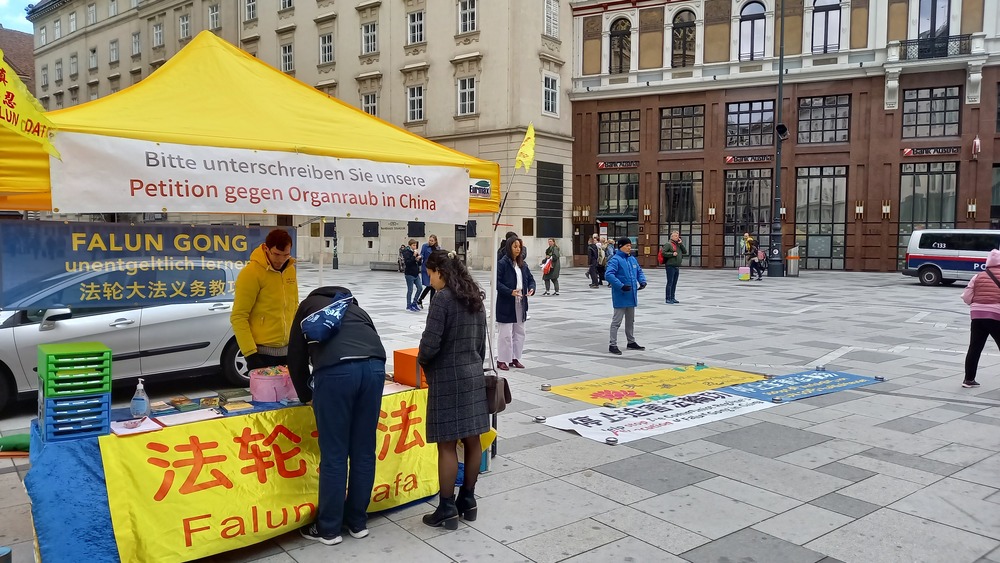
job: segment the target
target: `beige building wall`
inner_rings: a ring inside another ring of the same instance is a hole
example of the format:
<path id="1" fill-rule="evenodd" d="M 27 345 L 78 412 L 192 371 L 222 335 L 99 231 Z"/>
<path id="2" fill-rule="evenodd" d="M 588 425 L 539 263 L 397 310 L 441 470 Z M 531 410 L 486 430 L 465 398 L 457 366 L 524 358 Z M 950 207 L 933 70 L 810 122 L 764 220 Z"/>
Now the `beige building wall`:
<path id="1" fill-rule="evenodd" d="M 568 0 L 558 0 L 558 29 L 546 36 L 546 0 L 477 0 L 475 31 L 459 33 L 459 0 L 294 0 L 256 1 L 256 17 L 247 18 L 247 0 L 238 3 L 215 0 L 152 0 L 131 8 L 126 0 L 118 0 L 119 15 L 107 18 L 107 0 L 76 0 L 48 12 L 44 2 L 29 17 L 37 30 L 47 24 L 49 43 L 36 51 L 36 70 L 48 64 L 49 85 L 37 94 L 47 108 L 67 107 L 88 101 L 91 83 L 95 83 L 97 97 L 108 95 L 116 81 L 121 89 L 148 75 L 209 25 L 209 6 L 220 6 L 219 27 L 211 31 L 280 70 L 282 45 L 291 45 L 294 65 L 287 74 L 360 108 L 365 95 L 374 95 L 377 117 L 450 147 L 500 164 L 502 189 L 509 194 L 500 222 L 517 225 L 498 229 L 502 232 L 534 226 L 537 236 L 535 169 L 514 171 L 513 162 L 529 122 L 537 131 L 536 159 L 563 165 L 564 181 L 562 248 L 570 247 L 570 191 L 572 139 L 568 93 L 572 85 L 572 15 Z M 392 226 L 382 220 L 378 239 L 362 238 L 362 219 L 339 219 L 338 225 L 338 256 L 341 263 L 363 264 L 373 260 L 395 261 L 398 246 L 407 239 L 405 222 Z M 496 260 L 491 216 L 477 216 L 477 238 L 469 240 L 470 265 L 489 267 Z M 57 105 L 52 71 L 55 60 L 62 58 L 66 74 L 66 60 L 72 51 L 79 54 L 80 73 L 72 82 L 64 75 L 61 105 Z M 325 242 L 306 227 L 300 229 L 297 256 L 316 260 Z M 458 115 L 459 80 L 475 78 L 475 113 Z M 273 225 L 275 217 L 219 215 L 198 215 L 203 222 L 252 222 Z M 423 87 L 423 119 L 409 120 L 407 93 L 414 85 Z M 424 41 L 409 42 L 408 14 L 423 11 Z M 446 248 L 454 247 L 454 225 L 427 224 L 426 234 L 437 234 Z M 362 54 L 362 24 L 377 25 L 377 50 Z M 544 112 L 543 86 L 546 79 L 556 80 L 556 112 Z M 320 35 L 333 34 L 333 62 L 320 61 Z M 532 236 L 526 237 L 531 259 L 540 258 L 544 245 Z M 109 64 L 107 53 L 111 39 L 118 39 L 119 64 Z M 91 47 L 98 48 L 98 68 L 92 72 L 85 67 Z M 86 27 L 86 10 L 89 3 L 97 4 L 97 23 Z M 63 38 L 52 42 L 51 21 L 61 17 Z M 77 12 L 78 31 L 67 34 L 68 12 Z M 132 57 L 132 33 L 140 33 L 141 54 Z M 163 46 L 152 44 L 155 25 L 162 25 Z M 180 17 L 188 15 L 190 37 L 182 37 Z M 80 94 L 71 101 L 65 94 L 72 83 Z M 169 215 L 168 220 L 191 221 L 191 217 Z M 304 224 L 310 217 L 293 217 L 293 224 Z"/>

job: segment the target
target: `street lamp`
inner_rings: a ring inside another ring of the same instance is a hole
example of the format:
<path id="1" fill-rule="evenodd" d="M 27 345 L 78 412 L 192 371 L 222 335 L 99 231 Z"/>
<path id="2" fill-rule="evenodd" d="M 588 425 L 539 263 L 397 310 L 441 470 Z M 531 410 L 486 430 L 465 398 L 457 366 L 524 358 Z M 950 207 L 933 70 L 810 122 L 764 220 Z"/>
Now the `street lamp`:
<path id="1" fill-rule="evenodd" d="M 788 128 L 783 124 L 783 85 L 785 41 L 785 11 L 784 0 L 779 0 L 780 9 L 779 20 L 781 25 L 779 49 L 779 70 L 777 90 L 777 105 L 775 133 L 775 144 L 776 148 L 774 182 L 774 196 L 770 242 L 770 249 L 768 259 L 768 277 L 784 277 L 781 211 L 782 206 L 781 193 L 782 142 L 789 137 Z"/>

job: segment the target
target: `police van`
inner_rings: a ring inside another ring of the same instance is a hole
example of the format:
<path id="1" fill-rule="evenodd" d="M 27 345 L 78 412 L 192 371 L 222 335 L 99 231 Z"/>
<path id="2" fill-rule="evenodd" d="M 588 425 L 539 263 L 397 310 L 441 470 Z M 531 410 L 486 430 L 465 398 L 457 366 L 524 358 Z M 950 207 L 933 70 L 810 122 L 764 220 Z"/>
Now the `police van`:
<path id="1" fill-rule="evenodd" d="M 976 274 L 984 269 L 986 258 L 991 250 L 1000 249 L 1000 230 L 947 229 L 949 230 L 917 230 L 911 233 L 905 257 L 905 267 L 902 271 L 903 275 L 917 277 L 922 285 L 952 284 L 959 280 L 969 280 Z"/>

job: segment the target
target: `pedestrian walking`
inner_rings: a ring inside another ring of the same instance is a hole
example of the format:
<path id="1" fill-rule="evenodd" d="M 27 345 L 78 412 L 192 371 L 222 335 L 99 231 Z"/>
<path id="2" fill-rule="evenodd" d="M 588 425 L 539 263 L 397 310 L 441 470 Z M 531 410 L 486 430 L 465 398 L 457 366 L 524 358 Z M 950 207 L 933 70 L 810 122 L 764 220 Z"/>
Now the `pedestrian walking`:
<path id="1" fill-rule="evenodd" d="M 591 282 L 589 288 L 595 288 L 599 287 L 598 266 L 604 251 L 599 242 L 598 235 L 594 233 L 588 246 L 588 272 L 587 274 L 590 278 Z"/>
<path id="2" fill-rule="evenodd" d="M 547 247 L 545 253 L 547 260 L 551 262 L 550 270 L 547 273 L 543 272 L 543 279 L 545 286 L 544 296 L 550 295 L 550 281 L 554 288 L 552 295 L 559 296 L 559 284 L 558 280 L 560 272 L 560 265 L 561 251 L 553 238 L 549 238 Z"/>
<path id="3" fill-rule="evenodd" d="M 482 453 L 480 436 L 490 428 L 483 372 L 486 337 L 486 319 L 482 292 L 462 261 L 453 252 L 435 251 L 426 262 L 432 285 L 439 291 L 429 308 L 426 326 L 420 341 L 417 359 L 427 377 L 428 393 L 426 436 L 428 441 L 437 444 L 440 502 L 434 513 L 423 516 L 423 522 L 429 526 L 456 530 L 459 516 L 468 521 L 476 520 L 478 511 L 475 493 Z M 455 489 L 458 467 L 457 445 L 460 441 L 464 449 L 464 478 L 456 500 Z"/>
<path id="4" fill-rule="evenodd" d="M 291 257 L 292 239 L 287 231 L 281 228 L 270 231 L 262 244 L 251 252 L 249 261 L 240 272 L 235 283 L 235 293 L 230 320 L 238 345 L 246 360 L 248 370 L 283 365 L 287 365 L 287 348 L 292 320 L 299 302 L 295 259 Z"/>
<path id="5" fill-rule="evenodd" d="M 627 349 L 634 350 L 644 350 L 645 348 L 637 343 L 634 337 L 634 321 L 635 309 L 638 303 L 637 291 L 644 289 L 647 285 L 645 276 L 636 259 L 631 254 L 631 240 L 627 237 L 623 237 L 617 240 L 618 252 L 609 260 L 606 275 L 612 290 L 612 299 L 614 311 L 610 329 L 610 337 L 609 352 L 618 355 L 623 354 L 617 345 L 617 334 L 624 318 L 625 324 L 625 332 L 627 340 Z"/>
<path id="6" fill-rule="evenodd" d="M 606 279 L 605 277 L 607 261 L 614 255 L 614 251 L 609 249 L 608 242 L 606 237 L 600 237 L 598 244 L 599 250 L 599 256 L 597 268 L 598 278 L 598 285 L 603 286 Z"/>
<path id="7" fill-rule="evenodd" d="M 671 232 L 668 242 L 661 248 L 666 272 L 666 304 L 676 304 L 680 302 L 676 298 L 676 288 L 679 276 L 679 271 L 683 258 L 687 253 L 686 247 L 680 237 L 679 231 L 675 230 Z"/>
<path id="8" fill-rule="evenodd" d="M 404 264 L 404 276 L 407 288 L 406 293 L 406 310 L 416 312 L 420 310 L 417 302 L 422 291 L 421 266 L 423 262 L 423 258 L 421 254 L 418 250 L 418 241 L 414 239 L 410 239 L 407 246 L 403 247 L 400 251 Z"/>
<path id="9" fill-rule="evenodd" d="M 525 322 L 528 310 L 528 297 L 535 294 L 535 282 L 530 270 L 523 261 L 521 251 L 521 240 L 517 237 L 508 240 L 508 254 L 500 261 L 497 272 L 497 286 L 496 319 L 498 326 L 498 355 L 497 368 L 506 371 L 510 367 L 525 368 L 519 360 L 522 356 L 525 337 Z"/>
<path id="10" fill-rule="evenodd" d="M 317 425 L 320 456 L 317 521 L 299 531 L 303 537 L 329 545 L 342 543 L 341 529 L 346 527 L 351 536 L 358 539 L 368 536 L 367 511 L 375 479 L 376 437 L 385 378 L 386 353 L 372 319 L 345 287 L 330 286 L 316 289 L 302 302 L 295 314 L 289 338 L 289 374 L 301 401 L 311 403 Z M 302 321 L 334 304 L 346 304 L 339 319 L 334 315 L 319 315 L 316 324 Z"/>
<path id="11" fill-rule="evenodd" d="M 985 269 L 970 280 L 962 295 L 964 302 L 970 306 L 971 327 L 970 342 L 965 361 L 965 372 L 962 388 L 975 388 L 980 386 L 976 379 L 978 364 L 986 342 L 990 336 L 1000 348 L 1000 250 L 991 250 L 986 260 Z"/>
<path id="12" fill-rule="evenodd" d="M 426 260 L 433 251 L 440 249 L 436 235 L 432 234 L 428 237 L 428 241 L 422 246 L 420 251 L 421 261 L 421 281 L 424 287 L 422 292 L 417 300 L 417 305 L 419 309 L 423 309 L 423 303 L 424 297 L 429 295 L 429 300 L 433 300 L 435 289 L 430 285 L 428 273 L 426 267 Z"/>

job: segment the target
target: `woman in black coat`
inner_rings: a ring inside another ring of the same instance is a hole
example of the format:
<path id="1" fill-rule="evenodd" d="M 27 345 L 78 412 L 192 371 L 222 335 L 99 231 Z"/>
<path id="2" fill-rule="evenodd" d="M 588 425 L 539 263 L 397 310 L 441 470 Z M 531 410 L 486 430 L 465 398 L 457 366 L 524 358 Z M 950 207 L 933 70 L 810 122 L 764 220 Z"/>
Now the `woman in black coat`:
<path id="1" fill-rule="evenodd" d="M 506 370 L 510 367 L 525 368 L 518 359 L 522 357 L 525 335 L 524 323 L 528 310 L 528 297 L 535 294 L 535 280 L 523 260 L 521 239 L 514 237 L 507 241 L 507 254 L 498 263 L 497 280 L 496 320 L 498 324 L 498 354 L 497 369 Z"/>

